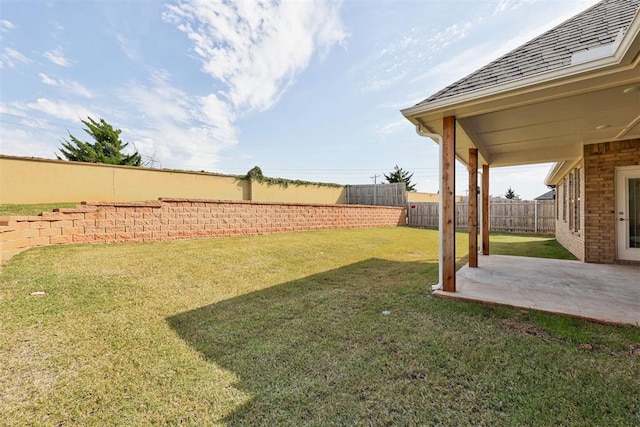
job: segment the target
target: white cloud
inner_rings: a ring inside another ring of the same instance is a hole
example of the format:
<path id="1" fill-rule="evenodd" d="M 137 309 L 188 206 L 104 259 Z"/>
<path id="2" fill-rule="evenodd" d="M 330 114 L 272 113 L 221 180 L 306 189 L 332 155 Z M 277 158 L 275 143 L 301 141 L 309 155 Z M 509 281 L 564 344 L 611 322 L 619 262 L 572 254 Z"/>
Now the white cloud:
<path id="1" fill-rule="evenodd" d="M 63 124 L 68 122 L 72 129 L 87 117 L 103 118 L 115 127 L 123 130 L 122 141 L 131 142 L 149 161 L 152 157 L 164 167 L 189 168 L 196 170 L 215 170 L 222 150 L 238 143 L 237 129 L 234 125 L 235 115 L 224 101 L 214 94 L 203 96 L 194 96 L 171 85 L 171 75 L 165 71 L 157 71 L 151 75 L 150 83 L 146 85 L 131 83 L 115 92 L 115 103 L 96 110 L 84 104 L 42 97 L 30 103 L 0 104 L 0 114 L 8 115 L 20 131 L 16 131 L 16 136 L 21 136 L 21 140 L 26 140 L 29 132 L 45 131 L 58 136 L 51 141 L 56 141 L 65 133 Z M 72 83 L 40 72 L 39 79 L 45 84 L 70 90 L 74 87 Z M 4 152 L 21 155 L 26 154 L 25 150 L 12 149 Z M 55 148 L 50 140 L 49 158 Z M 34 154 L 43 151 L 34 148 Z"/>
<path id="2" fill-rule="evenodd" d="M 18 117 L 28 117 L 28 115 L 22 111 L 18 109 L 9 106 L 3 103 L 0 103 L 0 114 L 3 114 Z"/>
<path id="3" fill-rule="evenodd" d="M 235 116 L 229 109 L 227 105 L 214 94 L 211 94 L 200 99 L 201 106 L 201 110 L 203 114 L 202 121 L 215 129 L 215 133 L 218 139 L 235 143 L 237 140 L 237 132 L 233 124 Z"/>
<path id="4" fill-rule="evenodd" d="M 89 116 L 94 117 L 99 117 L 91 112 L 89 109 L 81 105 L 69 103 L 62 101 L 51 100 L 46 98 L 38 98 L 35 102 L 26 104 L 24 107 L 28 109 L 39 111 L 55 117 L 73 122 L 77 122 L 81 119 L 85 119 Z"/>
<path id="5" fill-rule="evenodd" d="M 377 132 L 381 134 L 386 135 L 396 133 L 407 128 L 411 126 L 409 122 L 405 118 L 400 119 L 377 128 Z"/>
<path id="6" fill-rule="evenodd" d="M 4 31 L 13 29 L 16 26 L 11 22 L 7 20 L 3 19 L 1 20 L 0 21 L 0 30 Z"/>
<path id="7" fill-rule="evenodd" d="M 38 75 L 41 79 L 42 82 L 47 85 L 54 86 L 58 86 L 58 81 L 50 77 L 43 73 L 39 73 Z"/>
<path id="8" fill-rule="evenodd" d="M 132 47 L 130 42 L 121 34 L 117 33 L 115 37 L 119 44 L 121 49 L 129 59 L 135 60 L 139 60 L 139 55 L 136 49 Z"/>
<path id="9" fill-rule="evenodd" d="M 472 27 L 470 22 L 459 24 L 453 24 L 428 36 L 423 34 L 428 28 L 424 27 L 415 27 L 410 29 L 382 49 L 368 61 L 361 87 L 364 92 L 382 90 L 402 81 L 415 70 L 423 69 L 426 63 L 449 45 L 467 37 Z"/>
<path id="10" fill-rule="evenodd" d="M 319 0 L 278 2 L 274 1 L 249 1 L 235 2 L 195 0 L 168 6 L 163 18 L 168 22 L 174 23 L 180 31 L 185 32 L 194 45 L 193 50 L 202 61 L 203 70 L 226 86 L 223 96 L 235 111 L 261 111 L 270 108 L 293 81 L 296 75 L 305 69 L 315 54 L 345 40 L 346 35 L 339 17 L 340 3 Z"/>
<path id="11" fill-rule="evenodd" d="M 33 113 L 17 106 L 0 103 L 0 114 L 11 124 L 7 126 L 0 126 L 0 153 L 11 155 L 44 157 L 49 158 L 53 157 L 57 140 L 55 134 L 55 129 L 45 120 L 35 117 Z"/>
<path id="12" fill-rule="evenodd" d="M 149 126 L 138 127 L 126 133 L 125 139 L 133 144 L 143 156 L 152 157 L 161 163 L 163 167 L 197 170 L 215 170 L 219 159 L 221 150 L 225 148 L 225 145 L 217 144 L 212 133 L 204 126 L 182 127 L 170 122 L 163 122 L 154 127 Z"/>
<path id="13" fill-rule="evenodd" d="M 339 15 L 340 3 L 322 0 L 292 1 L 259 0 L 253 1 L 229 2 L 222 0 L 188 0 L 181 3 L 168 5 L 163 17 L 165 21 L 173 24 L 191 40 L 193 51 L 202 64 L 202 70 L 213 78 L 222 90 L 202 96 L 191 96 L 171 86 L 166 72 L 155 73 L 151 87 L 133 85 L 122 98 L 144 112 L 145 130 L 138 131 L 138 143 L 147 149 L 153 148 L 158 156 L 197 169 L 211 169 L 219 159 L 221 150 L 238 143 L 238 131 L 235 125 L 237 117 L 248 112 L 263 111 L 274 105 L 299 74 L 307 67 L 314 56 L 325 54 L 332 46 L 342 43 L 346 37 Z M 163 166 L 169 165 L 163 159 Z"/>
<path id="14" fill-rule="evenodd" d="M 15 103 L 10 105 L 0 103 L 0 114 L 7 116 L 9 116 L 11 123 L 26 128 L 31 128 L 41 130 L 54 130 L 55 126 L 48 121 L 34 115 L 26 106 Z"/>
<path id="15" fill-rule="evenodd" d="M 56 150 L 55 145 L 57 141 L 54 135 L 46 134 L 48 138 L 43 138 L 43 134 L 39 129 L 35 132 L 29 129 L 10 128 L 0 127 L 0 151 L 3 154 L 21 156 L 52 158 Z"/>
<path id="16" fill-rule="evenodd" d="M 59 87 L 69 92 L 88 98 L 92 98 L 93 96 L 92 92 L 88 90 L 85 86 L 77 82 L 68 80 L 58 79 L 53 78 L 43 73 L 38 74 L 44 84 L 55 87 Z"/>
<path id="17" fill-rule="evenodd" d="M 4 66 L 8 66 L 10 68 L 14 68 L 18 63 L 27 64 L 31 63 L 32 61 L 21 53 L 11 48 L 6 47 L 0 55 L 0 68 L 4 68 Z"/>
<path id="18" fill-rule="evenodd" d="M 488 63 L 500 49 L 488 44 L 476 45 L 441 62 L 434 62 L 427 71 L 414 77 L 411 81 L 416 82 L 428 78 L 432 86 L 441 88 L 473 72 Z"/>
<path id="19" fill-rule="evenodd" d="M 470 21 L 462 24 L 453 24 L 433 34 L 425 43 L 430 54 L 441 51 L 450 44 L 463 39 L 467 37 L 473 25 Z"/>
<path id="20" fill-rule="evenodd" d="M 130 104 L 140 112 L 143 119 L 160 122 L 163 121 L 168 121 L 180 123 L 188 123 L 191 115 L 190 98 L 185 92 L 171 86 L 168 81 L 169 77 L 165 71 L 158 71 L 152 77 L 153 86 L 150 87 L 134 84 L 129 85 L 121 94 L 122 100 Z"/>
<path id="21" fill-rule="evenodd" d="M 165 71 L 158 71 L 152 75 L 150 85 L 131 84 L 118 94 L 121 104 L 128 107 L 126 114 L 136 117 L 136 122 L 131 124 L 129 132 L 133 142 L 142 154 L 149 156 L 155 154 L 155 158 L 162 162 L 163 168 L 178 165 L 199 169 L 213 170 L 219 159 L 219 151 L 238 143 L 237 130 L 233 124 L 235 116 L 226 103 L 214 94 L 202 97 L 194 96 L 172 86 L 170 82 L 170 75 Z M 128 117 L 122 117 L 121 121 L 126 121 Z"/>
<path id="22" fill-rule="evenodd" d="M 414 91 L 409 94 L 401 96 L 403 97 L 398 96 L 394 98 L 388 97 L 390 98 L 386 101 L 378 104 L 378 107 L 383 108 L 388 108 L 393 110 L 397 110 L 407 108 L 407 106 L 411 106 L 423 101 L 426 97 L 422 90 L 419 91 Z"/>
<path id="23" fill-rule="evenodd" d="M 71 66 L 71 61 L 67 58 L 64 55 L 62 48 L 59 47 L 55 49 L 44 53 L 43 56 L 48 59 L 55 64 L 63 67 L 67 67 Z"/>
<path id="24" fill-rule="evenodd" d="M 533 1 L 534 0 L 500 0 L 495 6 L 490 14 L 492 17 L 500 13 L 517 9 L 522 6 Z"/>

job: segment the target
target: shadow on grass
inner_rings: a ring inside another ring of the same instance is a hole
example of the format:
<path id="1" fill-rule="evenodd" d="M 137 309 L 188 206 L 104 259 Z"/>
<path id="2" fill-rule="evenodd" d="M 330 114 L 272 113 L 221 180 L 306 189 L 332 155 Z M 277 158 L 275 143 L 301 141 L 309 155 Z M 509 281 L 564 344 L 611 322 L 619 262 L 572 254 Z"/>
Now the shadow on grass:
<path id="1" fill-rule="evenodd" d="M 405 328 L 414 329 L 417 334 L 424 325 L 406 324 L 407 313 L 430 300 L 427 296 L 428 281 L 437 279 L 437 265 L 420 262 L 397 262 L 380 259 L 369 259 L 361 262 L 241 296 L 180 314 L 167 319 L 170 326 L 185 340 L 209 360 L 237 375 L 239 379 L 237 387 L 249 393 L 252 399 L 224 420 L 234 425 L 273 425 L 309 423 L 352 424 L 366 419 L 384 423 L 407 419 L 409 405 L 394 388 L 419 389 L 408 394 L 413 398 L 424 399 L 429 390 L 425 388 L 424 371 L 414 372 L 412 363 L 404 364 L 399 356 L 403 347 L 418 345 Z"/>
<path id="2" fill-rule="evenodd" d="M 238 376 L 235 386 L 251 398 L 220 421 L 232 425 L 528 425 L 533 419 L 537 425 L 592 425 L 605 424 L 632 425 L 640 411 L 637 401 L 637 366 L 629 355 L 617 356 L 612 345 L 623 348 L 638 338 L 636 333 L 578 321 L 556 326 L 556 316 L 524 314 L 520 311 L 431 298 L 425 289 L 437 278 L 437 263 L 398 262 L 374 258 L 171 316 L 166 321 L 180 337 L 212 363 Z M 597 356 L 577 350 L 584 338 L 600 349 Z M 618 390 L 603 395 L 602 390 Z M 212 395 L 212 406 L 219 396 Z"/>

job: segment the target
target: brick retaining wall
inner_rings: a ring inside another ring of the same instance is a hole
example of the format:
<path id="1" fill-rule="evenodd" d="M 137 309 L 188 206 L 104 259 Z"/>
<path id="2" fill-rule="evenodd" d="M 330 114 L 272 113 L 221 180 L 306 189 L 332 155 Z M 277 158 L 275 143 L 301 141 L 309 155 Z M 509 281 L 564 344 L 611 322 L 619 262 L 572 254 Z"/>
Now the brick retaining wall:
<path id="1" fill-rule="evenodd" d="M 16 254 L 32 247 L 74 243 L 140 242 L 228 236 L 252 235 L 296 231 L 348 228 L 361 228 L 406 225 L 406 209 L 393 207 L 345 205 L 293 204 L 258 202 L 181 199 L 161 199 L 154 201 L 127 203 L 101 202 L 84 203 L 75 208 L 59 209 L 36 216 L 0 217 L 0 262 L 7 260 Z"/>

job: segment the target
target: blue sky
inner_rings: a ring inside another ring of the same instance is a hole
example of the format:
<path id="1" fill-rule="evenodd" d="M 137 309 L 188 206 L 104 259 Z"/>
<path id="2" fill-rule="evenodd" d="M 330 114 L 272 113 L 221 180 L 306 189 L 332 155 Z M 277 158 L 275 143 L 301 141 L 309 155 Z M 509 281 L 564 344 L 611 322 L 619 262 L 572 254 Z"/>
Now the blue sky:
<path id="1" fill-rule="evenodd" d="M 417 135 L 413 127 L 399 112 L 592 5 L 596 0 L 488 0 L 406 1 L 356 0 L 343 2 L 315 0 L 289 1 L 159 1 L 143 0 L 59 1 L 1 0 L 0 5 L 0 154 L 54 158 L 60 143 L 70 133 L 84 140 L 80 118 L 103 118 L 122 131 L 122 139 L 133 144 L 156 167 L 242 174 L 258 164 L 267 176 L 349 184 L 381 182 L 396 164 L 412 172 L 419 191 L 437 192 L 437 145 Z M 547 190 L 543 183 L 549 164 L 514 168 L 494 168 L 491 177 L 491 195 L 502 195 L 510 185 L 522 198 L 533 198 Z M 463 166 L 458 168 L 458 194 L 464 194 L 466 176 Z"/>

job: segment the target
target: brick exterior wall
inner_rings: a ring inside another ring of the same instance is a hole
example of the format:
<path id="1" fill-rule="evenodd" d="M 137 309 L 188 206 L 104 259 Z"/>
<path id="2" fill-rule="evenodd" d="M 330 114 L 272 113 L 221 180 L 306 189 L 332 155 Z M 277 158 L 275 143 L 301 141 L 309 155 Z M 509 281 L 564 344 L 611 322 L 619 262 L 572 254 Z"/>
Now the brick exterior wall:
<path id="1" fill-rule="evenodd" d="M 85 203 L 73 209 L 60 209 L 37 216 L 0 218 L 0 263 L 16 254 L 32 247 L 74 243 L 142 242 L 276 233 L 283 232 L 349 228 L 359 228 L 406 225 L 406 209 L 398 207 L 347 205 L 291 204 L 279 203 L 207 200 L 172 199 L 161 199 L 157 201 L 134 203 Z"/>
<path id="2" fill-rule="evenodd" d="M 585 261 L 595 263 L 617 263 L 615 200 L 615 167 L 640 165 L 640 139 L 625 141 L 604 143 L 585 146 L 584 151 L 585 179 Z"/>
<path id="3" fill-rule="evenodd" d="M 585 211 L 584 207 L 585 193 L 585 179 L 584 162 L 580 161 L 560 182 L 556 188 L 556 229 L 555 233 L 557 241 L 581 261 L 585 261 L 585 236 L 584 231 Z M 570 217 L 573 213 L 570 206 L 571 192 L 571 186 L 576 184 L 575 178 L 578 177 L 580 185 L 579 193 L 580 208 L 578 211 L 580 227 L 576 227 L 575 216 L 572 222 Z M 568 177 L 573 173 L 573 181 Z"/>

